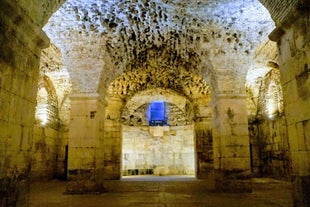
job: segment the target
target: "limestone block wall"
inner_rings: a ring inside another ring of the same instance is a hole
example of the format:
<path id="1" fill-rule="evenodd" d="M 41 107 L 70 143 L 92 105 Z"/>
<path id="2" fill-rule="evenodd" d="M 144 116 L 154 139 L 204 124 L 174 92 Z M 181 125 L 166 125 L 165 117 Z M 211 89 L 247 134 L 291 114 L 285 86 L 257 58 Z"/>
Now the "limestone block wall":
<path id="1" fill-rule="evenodd" d="M 206 179 L 212 174 L 214 167 L 213 148 L 212 125 L 212 109 L 210 106 L 210 98 L 196 99 L 197 106 L 195 112 L 195 127 L 194 125 L 195 137 L 196 153 L 197 173 L 196 171 L 197 178 L 201 178 Z"/>
<path id="2" fill-rule="evenodd" d="M 205 118 L 203 119 L 198 119 L 195 123 L 195 136 L 196 144 L 195 142 L 197 157 L 196 156 L 197 162 L 197 173 L 196 173 L 198 178 L 205 178 L 209 176 L 213 171 L 214 168 L 213 163 L 213 146 L 212 133 L 211 120 Z"/>
<path id="3" fill-rule="evenodd" d="M 258 177 L 269 177 L 279 179 L 284 179 L 289 180 L 291 175 L 291 160 L 289 150 L 288 138 L 287 133 L 286 120 L 285 116 L 279 116 L 272 120 L 267 118 L 259 120 L 251 120 L 249 123 L 249 128 L 251 144 L 251 164 L 253 176 Z"/>
<path id="4" fill-rule="evenodd" d="M 60 160 L 65 158 L 60 155 L 61 144 L 61 140 L 59 136 L 59 132 L 58 129 L 53 129 L 52 127 L 48 127 L 37 125 L 34 128 L 34 143 L 32 153 L 32 163 L 31 176 L 32 180 L 46 180 L 56 178 L 60 175 L 61 169 L 59 169 L 58 164 L 60 164 Z M 62 174 L 64 173 L 64 169 L 62 169 Z"/>
<path id="5" fill-rule="evenodd" d="M 71 119 L 69 128 L 68 147 L 68 170 L 67 174 L 69 182 L 67 184 L 66 191 L 69 193 L 99 192 L 103 190 L 102 183 L 104 171 L 104 147 L 103 138 L 104 126 L 103 122 L 104 118 L 105 106 L 103 101 L 98 94 L 72 94 L 70 98 L 71 100 Z"/>
<path id="6" fill-rule="evenodd" d="M 40 77 L 38 86 L 36 112 L 35 117 L 36 121 L 34 127 L 32 151 L 32 161 L 31 180 L 37 180 L 57 178 L 66 178 L 67 154 L 66 147 L 68 144 L 68 121 L 70 118 L 68 106 L 68 100 L 66 96 L 71 89 L 67 75 L 64 70 L 62 65 L 61 52 L 53 45 L 50 46 L 42 51 L 40 61 Z"/>
<path id="7" fill-rule="evenodd" d="M 216 102 L 214 103 L 212 125 L 213 146 L 215 175 L 215 188 L 224 192 L 252 192 L 250 161 L 250 150 L 249 143 L 248 126 L 246 112 L 246 99 L 244 95 L 234 96 L 223 94 L 217 96 Z"/>
<path id="8" fill-rule="evenodd" d="M 289 179 L 291 174 L 291 162 L 289 150 L 288 137 L 286 123 L 286 117 L 284 112 L 282 88 L 280 82 L 280 72 L 277 64 L 274 63 L 267 73 L 256 81 L 256 85 L 248 88 L 248 95 L 253 107 L 249 110 L 249 128 L 251 144 L 251 163 L 253 175 L 256 176 L 271 177 L 279 179 Z"/>
<path id="9" fill-rule="evenodd" d="M 293 191 L 295 206 L 308 206 L 310 202 L 309 194 L 310 176 L 310 125 L 310 81 L 309 77 L 310 69 L 310 42 L 309 11 L 308 7 L 308 11 L 299 13 L 299 19 L 287 29 L 285 29 L 283 36 L 277 38 L 279 54 L 279 64 L 281 72 L 281 81 L 283 88 L 283 93 L 286 117 L 288 129 L 288 135 L 290 148 L 290 152 L 292 157 Z"/>
<path id="10" fill-rule="evenodd" d="M 104 175 L 103 175 L 105 179 L 119 179 L 121 176 L 121 152 L 122 148 L 121 141 L 122 136 L 121 125 L 122 125 L 121 120 L 121 116 L 123 105 L 124 104 L 122 99 L 114 98 L 109 98 L 107 107 L 105 108 L 104 131 L 103 140 L 104 166 Z"/>
<path id="11" fill-rule="evenodd" d="M 147 126 L 149 125 L 146 113 L 150 103 L 146 103 L 141 106 L 134 111 L 129 111 L 128 107 L 125 107 L 122 114 L 122 122 L 124 125 L 133 126 Z M 168 125 L 171 126 L 179 126 L 188 125 L 190 122 L 186 115 L 186 113 L 182 111 L 179 107 L 172 103 L 166 103 L 168 106 L 167 113 L 169 117 L 168 120 Z"/>
<path id="12" fill-rule="evenodd" d="M 157 126 L 153 127 L 143 126 L 128 126 L 122 125 L 122 175 L 139 175 L 144 174 L 167 175 L 195 175 L 195 156 L 194 133 L 194 129 L 193 125 L 164 127 Z"/>
<path id="13" fill-rule="evenodd" d="M 96 171 L 96 156 L 97 148 L 99 148 L 99 141 L 98 137 L 99 133 L 97 111 L 99 104 L 96 96 L 71 96 L 71 119 L 69 131 L 69 139 L 68 144 L 69 148 L 68 161 L 68 178 L 71 180 L 75 180 L 89 178 L 89 179 L 93 178 L 93 172 Z"/>
<path id="14" fill-rule="evenodd" d="M 31 152 L 34 117 L 35 112 L 37 87 L 39 76 L 39 65 L 40 49 L 47 46 L 47 40 L 40 29 L 35 26 L 29 16 L 24 14 L 18 5 L 14 9 L 10 7 L 6 1 L 0 1 L 1 8 L 0 13 L 0 43 L 1 47 L 0 64 L 0 133 L 0 206 L 28 206 L 29 202 L 29 178 L 31 167 Z"/>

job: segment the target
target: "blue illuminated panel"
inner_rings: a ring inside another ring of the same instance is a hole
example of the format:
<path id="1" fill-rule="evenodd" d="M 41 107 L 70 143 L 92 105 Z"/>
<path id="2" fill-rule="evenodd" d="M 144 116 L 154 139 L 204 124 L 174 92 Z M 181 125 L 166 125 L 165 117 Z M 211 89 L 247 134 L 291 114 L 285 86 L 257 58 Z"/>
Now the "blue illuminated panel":
<path id="1" fill-rule="evenodd" d="M 158 126 L 156 125 L 162 126 L 167 125 L 167 120 L 165 116 L 166 115 L 165 102 L 163 101 L 154 101 L 149 105 L 148 110 L 147 112 L 148 116 L 149 125 L 152 126 Z"/>

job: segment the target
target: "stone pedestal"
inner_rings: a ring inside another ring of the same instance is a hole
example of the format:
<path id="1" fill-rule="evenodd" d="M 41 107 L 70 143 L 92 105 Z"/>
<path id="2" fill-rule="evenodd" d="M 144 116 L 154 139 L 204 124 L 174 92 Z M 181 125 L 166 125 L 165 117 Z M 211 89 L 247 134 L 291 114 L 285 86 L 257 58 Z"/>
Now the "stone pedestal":
<path id="1" fill-rule="evenodd" d="M 217 191 L 236 193 L 245 192 L 252 192 L 250 161 L 250 154 L 248 130 L 246 107 L 246 96 L 236 96 L 218 95 L 214 101 L 213 134 L 214 165 L 215 171 L 215 186 Z"/>

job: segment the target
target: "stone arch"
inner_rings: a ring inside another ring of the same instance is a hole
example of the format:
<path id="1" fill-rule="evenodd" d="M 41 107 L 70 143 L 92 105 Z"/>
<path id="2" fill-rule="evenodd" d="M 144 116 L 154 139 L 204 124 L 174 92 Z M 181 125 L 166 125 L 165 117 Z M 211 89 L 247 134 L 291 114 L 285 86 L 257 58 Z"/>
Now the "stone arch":
<path id="1" fill-rule="evenodd" d="M 115 29 L 115 24 L 117 24 L 117 22 L 108 22 L 108 26 L 113 32 Z M 120 68 L 127 71 L 128 69 L 132 69 L 131 66 L 126 65 L 124 66 L 120 66 Z M 141 54 L 147 51 L 143 50 L 142 49 L 142 53 L 140 53 L 141 51 L 139 51 L 135 50 L 136 53 L 137 51 L 138 56 L 144 57 Z M 216 82 L 216 80 L 214 77 L 215 81 L 214 87 L 216 87 L 221 88 L 218 86 L 218 82 Z M 114 49 L 117 47 L 110 47 L 111 51 L 118 52 Z M 133 58 L 132 57 L 132 62 L 130 62 L 128 63 L 136 62 L 137 59 Z M 129 54 L 134 54 L 134 50 L 129 50 L 130 51 Z M 189 37 L 189 40 L 192 41 L 193 37 Z M 115 61 L 115 63 L 120 64 L 120 62 Z M 203 39 L 200 37 L 196 39 Z M 180 35 L 178 34 L 171 34 L 174 35 Z M 223 58 L 219 58 L 220 61 Z M 136 69 L 136 67 L 133 67 L 133 69 Z M 220 89 L 219 89 L 215 91 L 220 91 Z M 194 45 L 196 44 L 191 44 L 191 46 Z M 214 76 L 215 78 L 215 73 L 214 72 Z M 196 42 L 194 41 L 194 43 L 198 43 Z M 129 49 L 128 48 L 125 48 L 125 49 Z M 170 52 L 169 50 L 166 51 Z M 133 48 L 129 48 L 130 49 L 132 49 Z M 186 68 L 187 69 L 191 67 Z M 167 68 L 168 70 L 170 69 L 168 68 Z M 198 26 L 197 24 L 196 26 Z M 137 40 L 136 42 L 138 42 Z M 134 49 L 136 49 L 135 47 Z M 221 50 L 220 52 L 222 52 Z M 185 63 L 184 65 L 186 65 Z M 120 71 L 122 71 L 121 69 Z M 102 72 L 101 74 L 103 74 Z M 217 79 L 219 79 L 218 77 Z M 103 92 L 102 94 L 104 94 Z M 210 33 L 211 35 L 211 32 Z M 195 54 L 194 55 L 195 57 Z"/>
<path id="2" fill-rule="evenodd" d="M 190 100 L 196 99 L 209 96 L 211 92 L 209 86 L 203 79 L 203 78 L 189 71 L 187 71 L 183 68 L 179 68 L 179 71 L 171 71 L 167 68 L 158 68 L 149 66 L 143 69 L 130 70 L 124 73 L 119 76 L 112 82 L 111 82 L 107 91 L 107 95 L 118 97 L 126 101 L 128 99 L 140 91 L 157 88 L 167 89 L 171 89 L 178 92 L 178 93 L 182 94 Z"/>
<path id="3" fill-rule="evenodd" d="M 249 69 L 247 74 L 245 86 L 247 95 L 248 116 L 250 120 L 251 119 L 257 116 L 261 112 L 259 106 L 262 106 L 258 101 L 258 97 L 260 96 L 262 88 L 262 84 L 267 80 L 265 77 L 267 73 L 271 72 L 275 67 L 278 68 L 278 53 L 276 43 L 269 40 L 265 40 L 256 48 L 252 65 Z M 280 76 L 275 79 L 279 80 Z"/>
<path id="4" fill-rule="evenodd" d="M 123 124 L 128 125 L 132 125 L 132 121 L 135 120 L 135 125 L 148 125 L 147 121 L 146 112 L 147 108 L 152 101 L 160 100 L 171 104 L 172 110 L 175 110 L 182 114 L 182 123 L 189 123 L 187 124 L 193 123 L 193 117 L 194 119 L 193 111 L 193 107 L 186 97 L 183 96 L 170 89 L 169 90 L 159 89 L 151 89 L 149 90 L 141 91 L 133 96 L 125 103 L 122 114 L 122 120 Z M 176 125 L 175 120 L 170 120 L 168 125 Z M 137 123 L 137 119 L 142 122 L 139 124 Z"/>
<path id="5" fill-rule="evenodd" d="M 282 88 L 280 81 L 280 72 L 278 64 L 270 60 L 265 67 L 269 70 L 261 69 L 263 73 L 253 82 L 247 86 L 248 98 L 248 105 L 253 104 L 254 107 L 249 107 L 248 117 L 249 121 L 249 134 L 251 142 L 251 150 L 252 154 L 251 157 L 252 171 L 254 176 L 263 177 L 267 176 L 279 179 L 289 179 L 291 172 L 291 159 L 289 151 L 288 136 L 286 126 L 286 117 L 284 112 Z"/>
<path id="6" fill-rule="evenodd" d="M 108 94 L 105 118 L 105 134 L 108 135 L 104 137 L 106 143 L 110 144 L 111 146 L 106 148 L 107 152 L 104 154 L 109 154 L 108 158 L 112 159 L 105 162 L 112 164 L 105 169 L 105 175 L 107 179 L 116 179 L 120 178 L 120 170 L 121 160 L 120 156 L 122 139 L 121 135 L 122 127 L 122 115 L 125 109 L 129 111 L 129 113 L 135 111 L 141 106 L 151 102 L 151 100 L 160 99 L 173 103 L 182 111 L 186 114 L 190 123 L 194 124 L 195 148 L 196 152 L 195 157 L 197 158 L 195 166 L 200 166 L 195 170 L 198 177 L 206 177 L 210 172 L 212 164 L 212 143 L 211 126 L 210 122 L 211 118 L 210 99 L 210 92 L 207 86 L 206 91 L 202 93 L 197 90 L 195 99 L 190 99 L 185 95 L 189 90 L 185 89 L 176 91 L 171 87 L 160 87 L 161 84 L 157 85 L 153 83 L 156 81 L 148 80 L 151 86 L 152 87 L 146 87 L 144 91 L 140 89 L 131 91 L 126 87 L 123 87 L 121 82 L 124 81 L 124 85 L 126 86 L 126 80 L 127 78 L 132 80 L 131 74 L 125 74 L 113 82 L 108 90 Z M 115 164 L 112 160 L 119 160 Z M 196 80 L 199 82 L 202 80 L 198 79 Z M 113 129 L 109 127 L 113 125 Z M 196 150 L 196 146 L 200 147 Z M 146 75 L 145 79 L 148 79 Z"/>
<path id="7" fill-rule="evenodd" d="M 58 127 L 59 116 L 58 105 L 58 100 L 57 96 L 56 91 L 52 82 L 48 76 L 44 75 L 39 82 L 38 87 L 38 94 L 37 101 L 36 114 L 38 121 L 40 121 L 43 126 L 47 125 L 45 124 L 49 124 L 52 126 L 56 128 Z"/>
<path id="8" fill-rule="evenodd" d="M 36 111 L 35 112 L 36 123 L 33 127 L 34 131 L 32 143 L 32 158 L 31 179 L 36 180 L 45 180 L 54 178 L 59 176 L 63 176 L 63 169 L 61 169 L 61 161 L 57 159 L 61 153 L 60 146 L 62 142 L 59 132 L 60 126 L 59 120 L 58 99 L 54 85 L 51 80 L 49 76 L 45 75 L 40 78 L 38 87 Z"/>
<path id="9" fill-rule="evenodd" d="M 32 13 L 31 9 L 37 6 L 32 6 L 27 9 L 25 13 L 27 13 L 30 14 L 33 18 L 29 18 L 29 19 L 34 19 L 30 21 L 30 24 L 33 24 L 34 26 L 33 27 L 37 27 L 35 26 L 37 24 L 41 25 L 42 24 L 42 22 L 46 22 L 47 18 L 49 18 L 50 15 L 52 13 L 52 11 L 55 11 L 55 10 L 57 7 L 65 1 L 62 0 L 57 2 L 56 1 L 53 1 L 53 2 L 56 2 L 54 5 L 53 3 L 50 3 L 50 1 L 43 1 L 43 3 L 42 4 L 39 4 L 40 6 L 38 6 L 39 9 L 35 9 L 34 12 Z M 16 4 L 18 9 L 15 10 L 19 10 L 19 12 L 11 12 L 11 14 L 12 16 L 15 15 L 14 20 L 17 20 L 20 17 L 20 11 L 23 11 L 22 7 L 16 3 L 14 3 L 12 0 L 12 4 Z M 272 4 L 271 4 L 273 1 L 266 1 L 261 0 L 265 6 L 271 8 L 270 13 L 273 13 L 271 12 Z M 29 44 L 23 44 L 23 45 L 29 45 L 29 47 L 34 47 L 37 48 L 37 46 L 40 47 L 44 46 L 39 41 L 34 44 L 39 44 L 34 46 L 32 45 L 30 46 Z M 288 1 L 290 2 L 290 5 L 295 5 L 295 3 L 304 2 L 304 5 L 306 1 Z M 45 5 L 46 5 L 46 8 L 49 8 L 41 12 L 41 11 L 39 11 L 41 6 L 45 8 Z M 283 13 L 283 16 L 285 16 L 287 13 L 280 10 L 279 13 Z M 36 16 L 39 17 L 39 20 L 34 23 L 33 20 L 36 20 Z M 284 5 L 281 8 L 285 9 L 289 7 L 286 7 L 286 5 Z M 7 11 L 15 11 L 13 9 L 6 9 Z M 33 88 L 36 87 L 36 84 L 33 85 L 30 84 Z M 19 34 L 20 33 L 20 29 L 19 28 L 17 33 Z M 31 36 L 28 34 L 28 35 L 22 35 L 27 37 Z M 307 66 L 305 65 L 305 70 L 308 70 Z M 32 102 L 34 100 L 33 97 L 31 97 Z M 30 31 L 36 31 L 36 30 L 31 30 L 33 28 L 30 29 Z M 276 15 L 272 15 L 276 19 Z M 14 48 L 10 46 L 6 48 Z M 25 24 L 23 23 L 23 25 L 22 26 L 25 27 Z M 26 67 L 26 66 L 19 66 L 19 67 Z M 7 55 L 8 53 L 3 55 Z M 31 62 L 31 60 L 29 60 L 29 62 Z M 15 61 L 19 63 L 19 61 Z M 303 123 L 303 124 L 307 124 L 307 123 Z M 295 12 L 292 12 L 292 13 L 295 13 Z M 19 21 L 16 21 L 16 22 L 19 22 Z M 6 40 L 6 38 L 3 39 Z M 18 58 L 15 59 L 18 60 Z M 23 65 L 23 64 L 20 64 L 20 65 Z M 24 65 L 27 65 L 27 64 L 24 64 Z M 309 179 L 307 178 L 308 181 Z M 303 181 L 301 180 L 300 182 Z M 284 4 L 284 2 L 282 2 Z M 286 4 L 287 2 L 285 2 Z M 15 15 L 17 13 L 17 15 Z M 47 14 L 46 16 L 45 14 Z M 15 21 L 13 21 L 14 23 Z M 32 50 L 33 48 L 31 48 Z M 16 52 L 15 50 L 14 52 Z M 22 95 L 24 95 L 23 93 Z M 26 6 L 23 6 L 26 7 Z M 281 19 L 281 18 L 278 18 Z M 22 51 L 22 50 L 19 50 Z M 18 53 L 15 53 L 18 54 Z M 26 25 L 27 26 L 27 24 Z"/>
<path id="10" fill-rule="evenodd" d="M 264 77 L 264 79 L 260 91 L 258 103 L 262 106 L 261 109 L 262 111 L 260 112 L 262 115 L 271 119 L 276 116 L 280 116 L 284 113 L 283 98 L 282 87 L 280 81 L 280 71 L 278 65 L 274 63 L 270 63 L 271 67 L 271 69 Z"/>
<path id="11" fill-rule="evenodd" d="M 182 122 L 181 118 L 185 118 L 189 112 L 189 102 L 186 97 L 172 90 L 156 89 L 152 89 L 150 90 L 142 91 L 136 94 L 124 104 L 122 115 L 122 157 L 122 175 L 139 175 L 143 174 L 166 175 L 173 175 L 182 174 L 195 175 L 195 161 L 194 126 L 194 121 L 184 120 Z M 171 110 L 169 116 L 171 119 L 167 126 L 150 126 L 147 124 L 141 124 L 133 121 L 128 124 L 128 122 L 124 122 L 123 119 L 129 117 L 134 119 L 133 115 L 135 114 L 141 117 L 145 114 L 148 106 L 151 102 L 157 100 L 161 100 L 169 103 Z M 175 116 L 180 116 L 178 112 L 182 114 L 177 125 L 171 120 Z M 142 163 L 138 156 L 144 156 L 145 159 Z M 164 163 L 160 158 L 163 154 L 166 159 Z M 183 141 L 184 142 L 188 143 L 188 146 L 182 146 Z M 143 147 L 148 145 L 150 149 Z M 173 144 L 174 148 L 171 148 Z"/>

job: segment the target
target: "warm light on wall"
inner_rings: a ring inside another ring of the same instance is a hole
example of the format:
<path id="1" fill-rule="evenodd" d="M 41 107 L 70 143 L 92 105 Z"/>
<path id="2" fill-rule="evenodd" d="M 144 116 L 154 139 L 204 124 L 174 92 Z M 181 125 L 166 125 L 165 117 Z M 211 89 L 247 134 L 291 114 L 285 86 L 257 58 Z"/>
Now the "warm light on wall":
<path id="1" fill-rule="evenodd" d="M 272 117 L 273 119 L 277 110 L 276 104 L 277 105 L 275 100 L 271 99 L 268 99 L 267 102 L 266 107 L 268 118 L 272 119 Z"/>
<path id="2" fill-rule="evenodd" d="M 48 94 L 45 88 L 41 88 L 38 92 L 37 96 L 37 100 L 36 113 L 35 115 L 37 120 L 39 120 L 41 125 L 44 126 L 48 123 L 48 116 L 49 118 L 48 111 Z"/>
<path id="3" fill-rule="evenodd" d="M 48 121 L 48 105 L 46 104 L 41 104 L 40 107 L 37 108 L 37 112 L 36 115 L 38 120 L 40 120 L 41 124 L 41 125 L 45 126 Z"/>
<path id="4" fill-rule="evenodd" d="M 278 92 L 276 90 L 276 85 L 273 83 L 272 82 L 269 86 L 266 98 L 266 111 L 268 118 L 272 119 L 273 118 L 274 118 L 278 110 Z"/>

